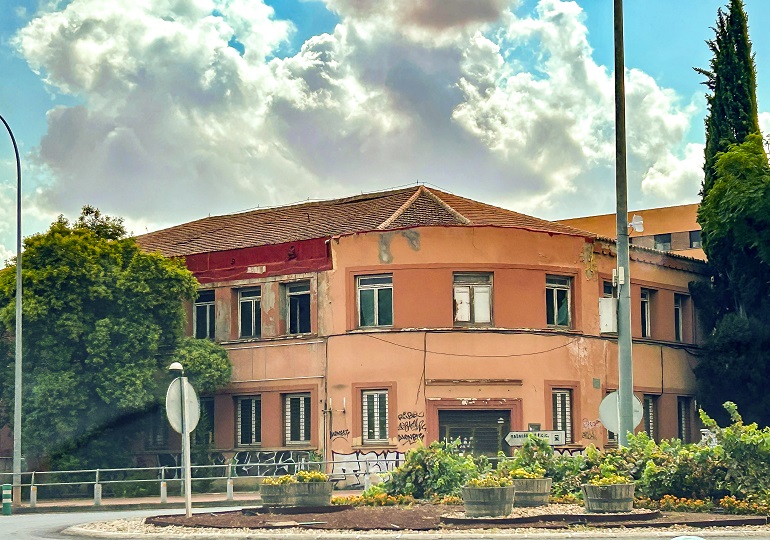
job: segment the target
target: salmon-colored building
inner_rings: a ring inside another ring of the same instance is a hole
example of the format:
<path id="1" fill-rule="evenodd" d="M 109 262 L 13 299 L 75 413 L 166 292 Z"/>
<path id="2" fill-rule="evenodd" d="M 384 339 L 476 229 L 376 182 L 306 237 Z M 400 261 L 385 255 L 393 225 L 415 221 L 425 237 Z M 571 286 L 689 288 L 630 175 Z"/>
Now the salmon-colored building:
<path id="1" fill-rule="evenodd" d="M 704 260 L 706 259 L 701 242 L 701 228 L 697 221 L 698 203 L 649 209 L 637 210 L 628 213 L 629 222 L 636 216 L 642 217 L 644 231 L 629 230 L 630 241 L 633 245 L 663 251 L 674 252 L 678 254 Z M 559 220 L 560 223 L 596 233 L 601 237 L 616 238 L 616 214 L 607 214 Z"/>
<path id="2" fill-rule="evenodd" d="M 614 243 L 568 225 L 545 221 L 422 186 L 405 189 L 206 218 L 138 237 L 142 248 L 183 258 L 201 284 L 199 299 L 189 307 L 188 333 L 220 342 L 229 352 L 233 367 L 232 382 L 215 396 L 203 397 L 203 409 L 213 420 L 210 437 L 221 456 L 249 464 L 292 462 L 313 451 L 336 463 L 335 472 L 351 472 L 350 460 L 371 465 L 398 457 L 419 442 L 458 437 L 469 450 L 489 454 L 511 451 L 504 439 L 510 430 L 564 430 L 566 439 L 557 449 L 570 451 L 613 442 L 599 420 L 598 406 L 606 394 L 618 388 L 616 335 L 600 331 L 599 298 L 613 295 L 612 272 L 616 265 Z M 692 441 L 696 434 L 693 370 L 700 334 L 687 282 L 705 278 L 704 264 L 685 257 L 631 247 L 635 391 L 646 408 L 642 424 L 656 439 L 678 437 Z M 151 429 L 146 455 L 161 454 L 168 439 Z"/>

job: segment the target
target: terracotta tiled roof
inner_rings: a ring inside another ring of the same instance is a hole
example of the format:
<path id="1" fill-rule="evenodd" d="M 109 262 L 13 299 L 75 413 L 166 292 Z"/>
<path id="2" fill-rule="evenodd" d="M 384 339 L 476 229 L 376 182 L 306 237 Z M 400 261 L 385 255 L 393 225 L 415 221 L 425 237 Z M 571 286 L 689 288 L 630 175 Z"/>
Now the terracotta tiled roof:
<path id="1" fill-rule="evenodd" d="M 139 236 L 137 240 L 142 248 L 149 251 L 159 251 L 168 257 L 235 249 L 341 235 L 367 231 L 436 225 L 455 226 L 487 225 L 520 228 L 544 232 L 592 237 L 597 235 L 565 225 L 536 218 L 423 186 L 416 186 L 389 191 L 366 194 L 346 198 L 262 209 L 235 214 L 209 217 Z"/>

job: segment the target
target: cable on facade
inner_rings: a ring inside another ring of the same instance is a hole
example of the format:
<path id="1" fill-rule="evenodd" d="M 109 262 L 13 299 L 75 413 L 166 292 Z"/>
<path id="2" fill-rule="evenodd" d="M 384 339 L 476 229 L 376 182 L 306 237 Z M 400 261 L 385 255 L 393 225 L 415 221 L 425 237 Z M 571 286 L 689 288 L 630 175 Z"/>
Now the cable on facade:
<path id="1" fill-rule="evenodd" d="M 556 350 L 566 347 L 578 341 L 581 338 L 574 338 L 565 344 L 546 350 L 528 353 L 497 355 L 480 355 L 453 353 L 448 352 L 428 351 L 420 348 L 416 348 L 396 343 L 368 334 L 367 337 L 393 345 L 402 348 L 415 351 L 433 354 L 457 357 L 480 358 L 505 358 L 530 356 L 547 353 Z"/>

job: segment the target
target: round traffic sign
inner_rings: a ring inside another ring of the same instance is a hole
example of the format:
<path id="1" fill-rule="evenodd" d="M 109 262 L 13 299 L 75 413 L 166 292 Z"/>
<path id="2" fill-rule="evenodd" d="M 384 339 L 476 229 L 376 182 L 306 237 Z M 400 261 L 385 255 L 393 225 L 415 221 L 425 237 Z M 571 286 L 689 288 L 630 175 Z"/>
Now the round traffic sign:
<path id="1" fill-rule="evenodd" d="M 168 389 L 166 399 L 166 411 L 168 419 L 173 429 L 180 434 L 182 433 L 182 385 L 184 382 L 185 394 L 185 400 L 184 404 L 185 416 L 185 428 L 188 433 L 192 432 L 197 425 L 200 417 L 200 409 L 197 395 L 194 389 L 186 377 L 178 377 L 172 381 Z"/>
<path id="2" fill-rule="evenodd" d="M 600 404 L 599 409 L 599 418 L 606 429 L 614 433 L 618 433 L 620 428 L 618 398 L 618 392 L 612 392 L 605 397 Z M 633 427 L 638 426 L 642 419 L 643 411 L 643 407 L 641 401 L 635 396 L 633 396 Z"/>

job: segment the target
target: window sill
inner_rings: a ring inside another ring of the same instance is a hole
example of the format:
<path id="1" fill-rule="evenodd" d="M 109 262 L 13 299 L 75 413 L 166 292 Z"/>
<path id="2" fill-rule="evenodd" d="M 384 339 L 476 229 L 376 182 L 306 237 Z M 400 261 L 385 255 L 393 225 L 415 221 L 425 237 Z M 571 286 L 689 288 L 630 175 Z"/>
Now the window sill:
<path id="1" fill-rule="evenodd" d="M 370 443 L 362 445 L 351 445 L 351 449 L 360 451 L 365 450 L 378 450 L 383 449 L 392 450 L 396 450 L 399 446 L 392 444 L 381 444 Z"/>
<path id="2" fill-rule="evenodd" d="M 306 333 L 304 334 L 296 334 L 275 336 L 256 338 L 238 338 L 219 342 L 219 344 L 224 345 L 247 344 L 253 343 L 254 344 L 265 344 L 279 342 L 308 339 L 313 339 L 319 336 L 315 333 Z"/>

